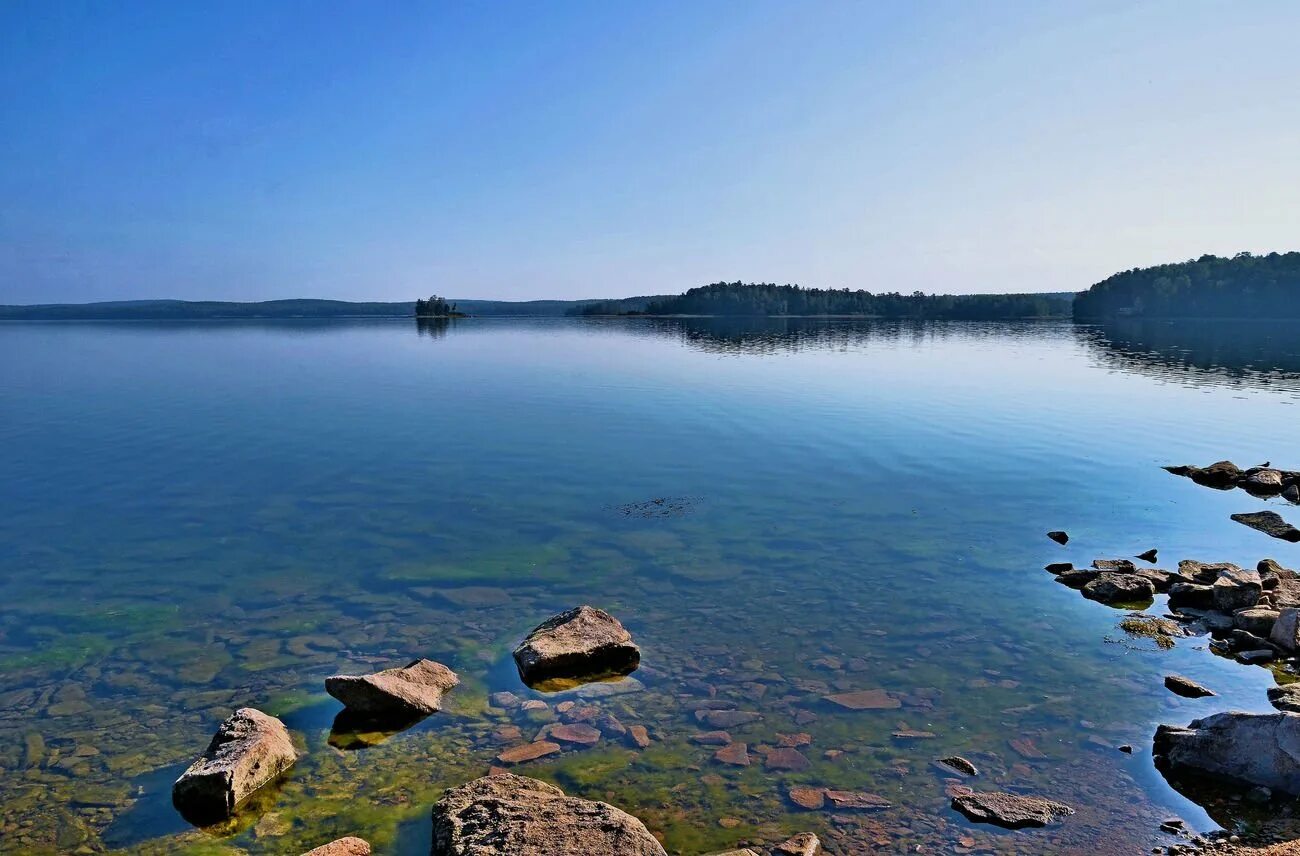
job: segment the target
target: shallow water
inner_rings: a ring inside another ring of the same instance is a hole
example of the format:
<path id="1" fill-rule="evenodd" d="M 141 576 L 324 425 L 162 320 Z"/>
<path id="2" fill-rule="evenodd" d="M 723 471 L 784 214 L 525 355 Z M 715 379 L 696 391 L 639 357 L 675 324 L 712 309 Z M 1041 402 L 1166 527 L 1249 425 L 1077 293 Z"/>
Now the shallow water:
<path id="1" fill-rule="evenodd" d="M 633 691 L 591 702 L 652 734 L 644 751 L 610 739 L 517 768 L 638 814 L 673 853 L 695 854 L 808 829 L 824 835 L 830 852 L 1137 853 L 1166 842 L 1156 824 L 1173 813 L 1201 831 L 1249 819 L 1228 805 L 1205 811 L 1170 788 L 1149 762 L 1151 730 L 1226 708 L 1264 710 L 1272 673 L 1213 657 L 1196 638 L 1163 652 L 1116 629 L 1122 615 L 1053 583 L 1042 564 L 1160 549 L 1163 568 L 1183 558 L 1300 565 L 1300 549 L 1230 522 L 1227 515 L 1264 506 L 1242 492 L 1212 492 L 1162 472 L 1159 464 L 1266 461 L 1294 469 L 1300 341 L 1284 328 L 940 324 L 825 321 L 469 320 L 418 327 L 411 321 L 129 324 L 5 324 L 0 336 L 0 847 L 6 852 L 298 852 L 344 834 L 362 834 L 383 853 L 428 853 L 428 808 L 444 787 L 485 773 L 515 724 L 527 739 L 544 723 L 487 706 L 499 689 L 527 696 L 508 657 L 520 636 L 548 615 L 584 601 L 618 614 L 644 648 Z M 170 784 L 233 708 L 249 704 L 283 717 L 307 754 L 282 782 L 222 829 L 192 830 L 170 807 Z M 398 735 L 329 736 L 339 705 L 322 692 L 325 675 L 401 665 L 419 655 L 442 661 L 462 675 L 445 711 Z M 1079 810 L 1059 827 L 1010 833 L 968 823 L 952 810 L 935 757 L 964 754 L 984 771 L 970 785 L 1041 793 Z M 730 731 L 751 746 L 748 768 L 714 762 L 715 747 L 694 745 L 696 708 L 729 702 L 764 719 Z M 880 813 L 801 811 L 785 797 L 795 783 L 877 793 L 894 804 Z M 759 748 L 801 731 L 811 736 L 806 770 L 767 770 Z M 900 709 L 847 711 L 822 700 L 827 693 L 879 688 L 897 695 Z M 1180 700 L 1160 686 L 1166 672 L 1181 672 L 1220 691 L 1218 699 Z M 1042 534 L 1060 527 L 1073 537 L 1061 548 Z M 932 739 L 896 740 L 900 728 L 933 733 Z"/>

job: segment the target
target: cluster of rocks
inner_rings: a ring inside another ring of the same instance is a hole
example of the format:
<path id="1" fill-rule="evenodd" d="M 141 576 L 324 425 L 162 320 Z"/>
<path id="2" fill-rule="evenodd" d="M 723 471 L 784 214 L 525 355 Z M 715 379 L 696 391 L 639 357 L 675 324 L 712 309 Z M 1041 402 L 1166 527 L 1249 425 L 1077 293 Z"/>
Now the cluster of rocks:
<path id="1" fill-rule="evenodd" d="M 1259 497 L 1281 496 L 1294 503 L 1300 503 L 1300 472 L 1283 470 L 1271 467 L 1267 462 L 1263 465 L 1242 469 L 1233 462 L 1224 460 L 1202 467 L 1190 465 L 1166 466 L 1165 470 L 1176 475 L 1186 477 L 1203 486 L 1224 490 L 1239 488 Z"/>

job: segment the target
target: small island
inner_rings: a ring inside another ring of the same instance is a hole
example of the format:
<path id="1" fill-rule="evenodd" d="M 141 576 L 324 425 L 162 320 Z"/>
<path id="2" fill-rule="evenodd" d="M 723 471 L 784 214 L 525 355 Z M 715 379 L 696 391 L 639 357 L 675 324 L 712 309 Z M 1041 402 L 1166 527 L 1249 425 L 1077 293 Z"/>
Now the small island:
<path id="1" fill-rule="evenodd" d="M 414 316 L 418 318 L 436 318 L 467 317 L 465 313 L 459 312 L 455 303 L 450 303 L 443 297 L 434 295 L 425 300 L 419 299 L 415 300 Z"/>

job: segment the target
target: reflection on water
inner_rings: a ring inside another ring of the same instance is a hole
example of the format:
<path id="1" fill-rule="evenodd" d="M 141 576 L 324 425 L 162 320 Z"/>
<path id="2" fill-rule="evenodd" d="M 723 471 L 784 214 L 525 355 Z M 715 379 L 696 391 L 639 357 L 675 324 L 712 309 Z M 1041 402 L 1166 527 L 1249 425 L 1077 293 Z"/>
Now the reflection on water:
<path id="1" fill-rule="evenodd" d="M 364 834 L 382 853 L 428 853 L 428 807 L 445 787 L 485 773 L 500 753 L 576 716 L 607 724 L 595 745 L 574 744 L 516 769 L 634 811 L 677 853 L 695 854 L 812 829 L 839 855 L 877 847 L 910 852 L 1134 852 L 1163 842 L 1157 823 L 1174 812 L 1203 829 L 1212 819 L 1164 783 L 1145 750 L 1156 722 L 1185 722 L 1223 707 L 1265 710 L 1269 673 L 1213 658 L 1188 639 L 1169 649 L 1107 644 L 1121 616 L 1054 584 L 1042 565 L 1160 548 L 1161 557 L 1254 562 L 1281 547 L 1226 519 L 1244 506 L 1161 472 L 1157 464 L 1234 457 L 1290 464 L 1292 397 L 1256 360 L 1238 381 L 1261 392 L 1241 401 L 1234 386 L 1162 384 L 1161 346 L 1132 347 L 1064 324 L 920 324 L 825 320 L 398 319 L 349 322 L 3 325 L 0 338 L 0 600 L 0 836 L 18 852 L 177 852 L 223 842 L 251 853 L 296 853 L 343 834 Z M 278 788 L 221 830 L 188 830 L 170 807 L 170 783 L 233 708 L 249 704 L 284 718 L 305 753 Z M 642 646 L 642 667 L 630 678 L 547 695 L 522 685 L 509 652 L 543 618 L 586 601 L 615 613 Z M 323 678 L 401 665 L 421 655 L 451 665 L 463 679 L 439 714 L 399 729 L 338 721 Z M 931 761 L 959 753 L 982 769 L 976 787 L 1034 792 L 1075 805 L 1079 813 L 1055 829 L 1009 833 L 971 824 L 949 808 L 948 779 Z M 876 812 L 805 811 L 788 798 L 794 785 L 879 794 L 892 806 Z M 696 740 L 711 709 L 753 714 L 728 730 L 749 763 Z M 1215 687 L 1217 699 L 1179 700 L 1160 684 L 1173 671 Z M 851 711 L 825 697 L 881 689 L 898 707 Z M 1232 350 L 1221 342 L 1198 371 L 1217 377 Z M 491 704 L 498 691 L 544 706 Z M 646 728 L 645 746 L 608 723 Z M 1071 531 L 1068 548 L 1042 537 L 1058 527 Z"/>

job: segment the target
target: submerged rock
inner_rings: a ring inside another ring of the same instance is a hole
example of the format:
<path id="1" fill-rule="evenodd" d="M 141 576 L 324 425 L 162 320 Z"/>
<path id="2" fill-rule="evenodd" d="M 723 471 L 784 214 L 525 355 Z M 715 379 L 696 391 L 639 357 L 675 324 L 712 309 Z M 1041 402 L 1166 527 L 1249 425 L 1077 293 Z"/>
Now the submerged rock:
<path id="1" fill-rule="evenodd" d="M 938 763 L 942 764 L 958 772 L 968 776 L 974 776 L 978 775 L 978 770 L 973 763 L 961 756 L 951 756 L 940 759 Z"/>
<path id="2" fill-rule="evenodd" d="M 640 820 L 609 804 L 570 797 L 550 784 L 509 773 L 480 778 L 445 792 L 433 808 L 433 842 L 431 856 L 666 856 L 665 851 Z"/>
<path id="3" fill-rule="evenodd" d="M 1188 678 L 1178 675 L 1169 675 L 1164 678 L 1164 686 L 1177 695 L 1189 698 L 1198 698 L 1216 695 L 1213 691 Z"/>
<path id="4" fill-rule="evenodd" d="M 1124 603 L 1138 603 L 1152 600 L 1155 595 L 1155 588 L 1150 580 L 1135 575 L 1110 572 L 1101 572 L 1098 577 L 1084 586 L 1082 592 L 1085 597 L 1105 604 Z"/>
<path id="5" fill-rule="evenodd" d="M 1276 512 L 1268 511 L 1233 514 L 1231 519 L 1276 538 L 1294 543 L 1300 542 L 1300 530 L 1288 523 Z"/>
<path id="6" fill-rule="evenodd" d="M 990 823 L 1012 829 L 1044 826 L 1060 818 L 1074 814 L 1074 810 L 1067 805 L 1042 798 L 998 792 L 971 792 L 953 797 L 952 806 L 972 821 Z"/>
<path id="7" fill-rule="evenodd" d="M 818 856 L 821 852 L 821 843 L 817 836 L 811 833 L 800 833 L 773 847 L 773 856 Z"/>
<path id="8" fill-rule="evenodd" d="M 399 717 L 428 715 L 440 710 L 443 694 L 459 684 L 459 677 L 447 666 L 425 659 L 417 659 L 404 667 L 388 669 L 372 674 L 354 676 L 340 675 L 328 677 L 325 682 L 326 691 L 358 715 L 377 717 Z"/>
<path id="9" fill-rule="evenodd" d="M 296 762 L 297 756 L 288 731 L 280 720 L 252 708 L 241 708 L 224 721 L 203 754 L 175 782 L 172 793 L 174 805 L 186 819 L 199 825 L 206 825 L 227 818 L 250 796 Z"/>
<path id="10" fill-rule="evenodd" d="M 370 856 L 372 850 L 368 842 L 356 837 L 345 837 L 315 848 L 301 855 L 304 856 Z"/>
<path id="11" fill-rule="evenodd" d="M 1300 713 L 1252 714 L 1232 711 L 1221 713 L 1194 721 L 1184 728 L 1160 724 L 1152 742 L 1157 765 L 1162 770 L 1174 772 L 1185 770 L 1226 778 L 1249 785 L 1266 787 L 1300 796 Z"/>
<path id="12" fill-rule="evenodd" d="M 555 678 L 580 679 L 600 675 L 631 673 L 639 665 L 640 653 L 630 634 L 616 618 L 587 604 L 552 617 L 533 630 L 514 651 L 514 657 L 521 677 L 525 683 L 534 684 Z"/>
<path id="13" fill-rule="evenodd" d="M 823 698 L 828 701 L 841 707 L 853 710 L 894 709 L 901 707 L 901 701 L 882 689 L 873 689 L 828 695 Z"/>

